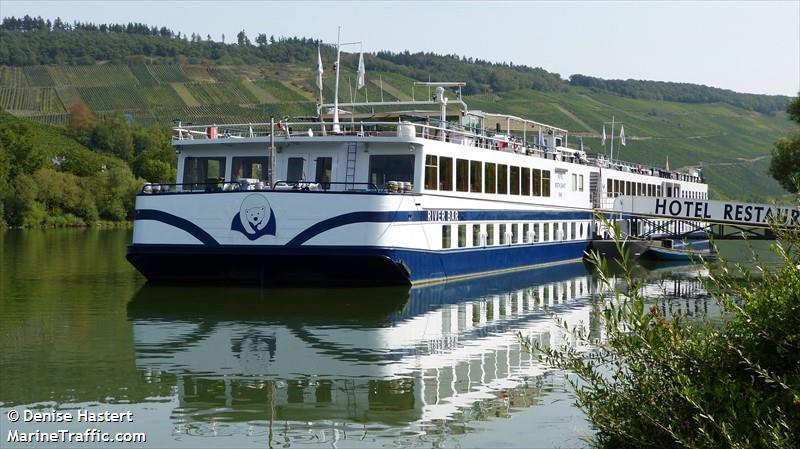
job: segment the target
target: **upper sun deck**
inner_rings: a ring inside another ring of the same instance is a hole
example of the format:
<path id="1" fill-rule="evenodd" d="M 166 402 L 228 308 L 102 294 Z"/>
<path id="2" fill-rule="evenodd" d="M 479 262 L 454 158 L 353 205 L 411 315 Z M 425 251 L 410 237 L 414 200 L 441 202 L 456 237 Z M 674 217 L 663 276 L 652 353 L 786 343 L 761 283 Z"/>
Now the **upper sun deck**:
<path id="1" fill-rule="evenodd" d="M 596 167 L 604 169 L 696 183 L 706 183 L 700 172 L 683 172 L 617 160 L 610 161 L 603 154 L 587 155 L 582 149 L 569 147 L 567 130 L 508 115 L 481 113 L 469 113 L 473 116 L 479 115 L 483 120 L 473 126 L 444 121 L 425 115 L 427 111 L 407 111 L 395 114 L 396 120 L 388 121 L 386 115 L 379 117 L 360 117 L 352 116 L 337 124 L 330 121 L 273 121 L 266 123 L 247 123 L 198 125 L 178 123 L 173 129 L 173 145 L 185 148 L 197 145 L 224 145 L 228 147 L 235 143 L 259 143 L 281 145 L 289 141 L 297 144 L 319 142 L 352 142 L 357 141 L 410 143 L 443 142 L 468 148 L 479 148 Z M 504 122 L 506 131 L 501 131 L 500 126 L 491 131 L 480 125 L 491 119 L 497 124 Z"/>

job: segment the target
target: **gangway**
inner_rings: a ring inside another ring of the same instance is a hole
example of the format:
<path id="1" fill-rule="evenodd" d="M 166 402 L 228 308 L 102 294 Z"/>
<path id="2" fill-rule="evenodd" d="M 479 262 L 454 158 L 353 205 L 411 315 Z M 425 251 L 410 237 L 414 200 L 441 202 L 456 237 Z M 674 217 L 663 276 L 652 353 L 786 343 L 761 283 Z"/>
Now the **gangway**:
<path id="1" fill-rule="evenodd" d="M 800 205 L 790 206 L 684 198 L 640 196 L 620 196 L 613 199 L 613 206 L 597 209 L 609 219 L 626 221 L 628 235 L 646 239 L 655 237 L 684 238 L 693 234 L 704 233 L 720 240 L 732 239 L 771 240 L 775 238 L 772 226 L 783 227 L 791 227 L 800 225 Z"/>

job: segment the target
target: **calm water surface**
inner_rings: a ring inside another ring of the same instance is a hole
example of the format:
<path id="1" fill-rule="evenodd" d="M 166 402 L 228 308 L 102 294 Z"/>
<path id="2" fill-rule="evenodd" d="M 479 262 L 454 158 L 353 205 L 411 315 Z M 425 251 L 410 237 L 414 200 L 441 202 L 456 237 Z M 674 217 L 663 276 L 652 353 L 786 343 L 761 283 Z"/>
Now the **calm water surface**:
<path id="1" fill-rule="evenodd" d="M 204 288 L 149 286 L 124 259 L 129 230 L 51 230 L 0 232 L 0 447 L 31 447 L 36 445 L 7 443 L 8 431 L 24 432 L 97 429 L 107 432 L 145 432 L 146 444 L 102 446 L 106 447 L 582 447 L 592 431 L 565 383 L 564 375 L 539 364 L 519 343 L 520 334 L 551 345 L 565 341 L 550 315 L 554 313 L 574 324 L 584 323 L 595 336 L 601 335 L 590 305 L 598 286 L 582 263 L 423 288 L 315 289 Z M 702 314 L 714 307 L 698 295 L 697 269 L 660 265 L 643 270 L 654 291 L 662 289 L 682 298 L 660 303 L 666 309 Z M 8 420 L 10 410 L 60 411 L 133 412 L 133 423 L 40 423 Z M 98 447 L 102 445 L 74 443 L 68 447 Z"/>

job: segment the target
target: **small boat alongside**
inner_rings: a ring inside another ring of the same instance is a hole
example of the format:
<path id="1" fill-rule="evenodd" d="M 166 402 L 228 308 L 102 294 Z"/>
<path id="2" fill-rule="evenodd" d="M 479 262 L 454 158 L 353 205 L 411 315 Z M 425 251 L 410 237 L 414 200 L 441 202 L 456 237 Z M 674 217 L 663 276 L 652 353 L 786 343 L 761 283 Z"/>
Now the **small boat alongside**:
<path id="1" fill-rule="evenodd" d="M 646 258 L 668 261 L 698 261 L 702 258 L 707 260 L 716 259 L 717 255 L 714 251 L 709 240 L 686 240 L 682 241 L 670 239 L 665 239 L 660 241 L 656 241 L 655 244 L 648 246 L 642 255 Z"/>

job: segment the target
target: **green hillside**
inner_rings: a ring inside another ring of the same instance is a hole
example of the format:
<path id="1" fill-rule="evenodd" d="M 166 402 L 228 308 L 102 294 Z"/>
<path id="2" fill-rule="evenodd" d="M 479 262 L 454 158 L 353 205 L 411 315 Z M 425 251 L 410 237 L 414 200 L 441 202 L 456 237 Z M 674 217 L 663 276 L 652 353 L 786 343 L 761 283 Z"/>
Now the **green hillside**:
<path id="1" fill-rule="evenodd" d="M 29 23 L 3 21 L 0 39 L 0 107 L 16 115 L 55 125 L 67 125 L 69 106 L 82 101 L 101 119 L 121 111 L 130 122 L 144 126 L 169 124 L 176 118 L 192 123 L 267 122 L 270 116 L 305 116 L 315 114 L 316 41 L 308 39 L 268 39 L 260 34 L 255 45 L 240 34 L 237 45 L 177 36 L 170 31 L 132 24 L 102 31 L 92 24 L 61 28 L 34 20 Z M 599 142 L 602 125 L 613 117 L 624 124 L 628 145 L 614 155 L 635 162 L 663 166 L 668 158 L 671 167 L 703 166 L 714 197 L 762 200 L 786 194 L 766 172 L 773 141 L 793 130 L 783 110 L 787 97 L 743 94 L 704 86 L 669 83 L 605 80 L 576 75 L 573 83 L 541 69 L 485 62 L 454 56 L 381 52 L 365 56 L 367 69 L 367 88 L 355 92 L 355 101 L 426 98 L 428 89 L 412 88 L 415 80 L 467 81 L 465 100 L 471 109 L 518 115 L 571 130 L 570 145 L 576 145 L 581 136 L 590 152 L 604 151 Z M 345 55 L 342 60 L 340 100 L 350 101 L 350 83 L 355 84 L 356 55 Z M 325 102 L 333 97 L 332 49 L 323 47 Z M 47 46 L 56 46 L 59 52 L 53 57 Z M 75 50 L 82 44 L 89 46 L 81 52 Z"/>

